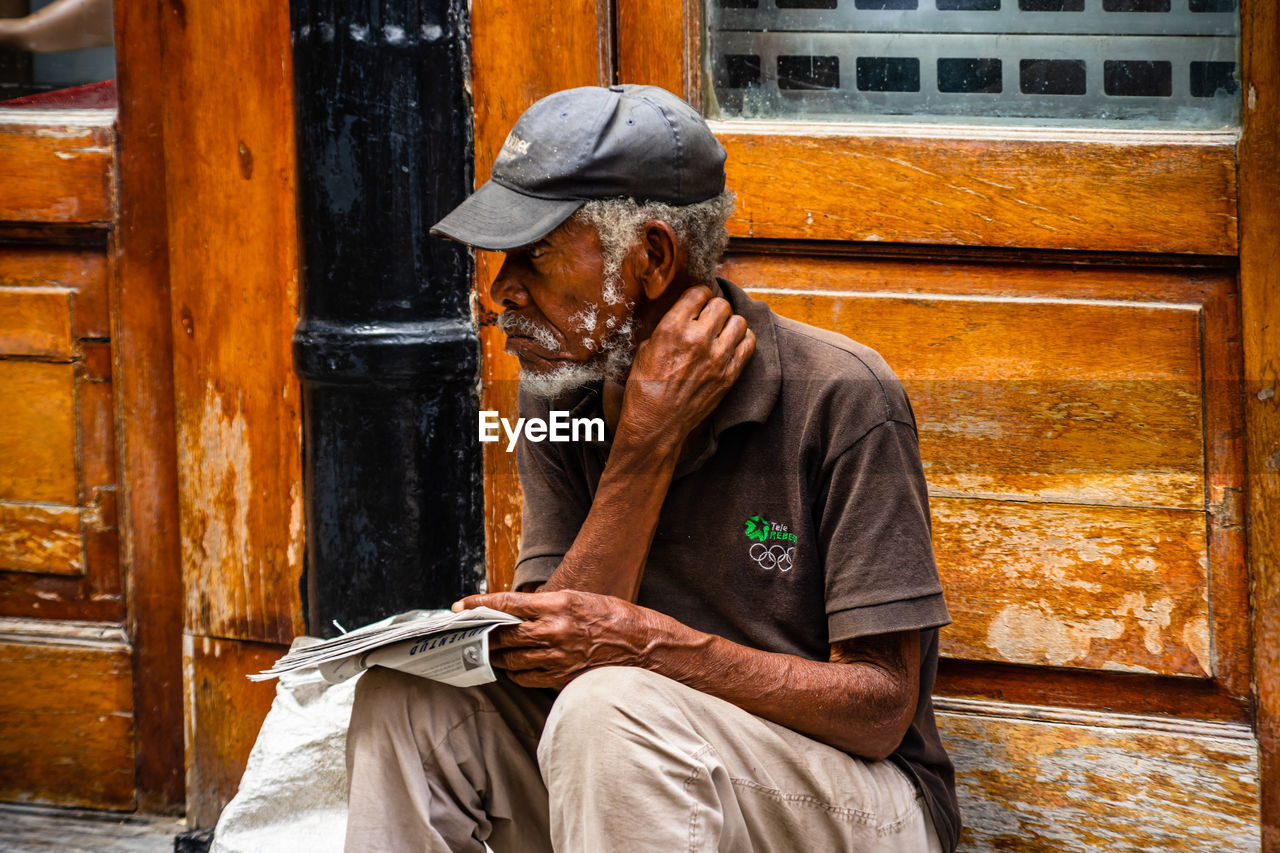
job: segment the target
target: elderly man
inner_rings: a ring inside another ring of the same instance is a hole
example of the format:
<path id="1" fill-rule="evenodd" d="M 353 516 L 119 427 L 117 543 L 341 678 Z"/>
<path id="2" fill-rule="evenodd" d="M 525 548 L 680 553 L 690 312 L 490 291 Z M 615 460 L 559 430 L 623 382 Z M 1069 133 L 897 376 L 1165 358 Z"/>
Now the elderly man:
<path id="1" fill-rule="evenodd" d="M 493 606 L 528 620 L 494 634 L 498 683 L 461 690 L 383 669 L 367 673 L 358 690 L 347 746 L 351 786 L 347 850 L 509 851 L 951 851 L 960 831 L 951 768 L 935 727 L 930 695 L 937 664 L 938 628 L 948 621 L 930 545 L 928 505 L 911 409 L 898 381 L 876 353 L 839 335 L 781 318 L 715 274 L 733 198 L 724 188 L 724 151 L 693 108 L 654 86 L 565 90 L 536 103 L 518 120 L 494 165 L 492 179 L 436 226 L 437 233 L 507 256 L 491 289 L 509 349 L 521 360 L 521 414 L 545 419 L 552 409 L 605 418 L 605 442 L 520 442 L 518 461 L 525 502 L 515 592 L 472 596 L 454 607 Z"/>

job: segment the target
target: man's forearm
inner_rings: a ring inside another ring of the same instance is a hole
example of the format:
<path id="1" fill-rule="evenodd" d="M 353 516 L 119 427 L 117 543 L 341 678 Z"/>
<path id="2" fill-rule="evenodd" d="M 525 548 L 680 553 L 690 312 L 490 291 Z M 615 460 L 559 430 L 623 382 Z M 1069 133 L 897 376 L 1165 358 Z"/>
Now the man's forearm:
<path id="1" fill-rule="evenodd" d="M 640 651 L 639 665 L 737 705 L 751 713 L 800 732 L 839 749 L 873 760 L 884 759 L 898 746 L 914 715 L 918 683 L 911 679 L 904 683 L 903 671 L 910 672 L 910 655 L 918 656 L 918 632 L 884 637 L 887 647 L 875 649 L 868 655 L 853 653 L 839 662 L 814 661 L 792 655 L 761 651 L 677 624 L 664 626 L 653 635 L 663 637 Z"/>
<path id="2" fill-rule="evenodd" d="M 634 446 L 617 436 L 588 514 L 572 546 L 541 591 L 552 591 L 569 589 L 610 595 L 634 603 L 638 594 L 644 567 L 657 525 L 660 511 L 673 475 L 679 449 L 666 446 Z"/>

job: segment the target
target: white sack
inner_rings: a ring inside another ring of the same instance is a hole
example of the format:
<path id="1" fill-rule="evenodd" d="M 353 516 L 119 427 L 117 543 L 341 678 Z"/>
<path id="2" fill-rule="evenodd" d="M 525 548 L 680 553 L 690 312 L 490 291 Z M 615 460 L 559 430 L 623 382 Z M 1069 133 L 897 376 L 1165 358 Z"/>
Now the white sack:
<path id="1" fill-rule="evenodd" d="M 283 675 L 278 682 L 276 695 L 251 753 L 236 796 L 223 811 L 216 827 L 211 853 L 341 853 L 345 834 L 347 786 L 345 763 L 345 741 L 357 677 L 336 685 L 325 682 L 314 667 Z M 294 647 L 320 642 L 314 638 L 300 637 L 294 641 Z"/>

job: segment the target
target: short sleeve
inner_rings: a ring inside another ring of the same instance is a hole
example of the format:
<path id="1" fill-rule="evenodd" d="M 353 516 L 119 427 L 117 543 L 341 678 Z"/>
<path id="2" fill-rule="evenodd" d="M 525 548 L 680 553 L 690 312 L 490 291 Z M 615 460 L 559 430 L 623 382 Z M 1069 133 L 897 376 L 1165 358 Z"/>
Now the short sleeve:
<path id="1" fill-rule="evenodd" d="M 572 545 L 590 509 L 590 496 L 586 493 L 585 476 L 572 477 L 567 469 L 568 460 L 556 451 L 561 446 L 550 442 L 531 443 L 522 436 L 517 444 L 517 463 L 523 496 L 522 507 L 522 532 L 513 583 L 514 589 L 547 581 Z"/>
<path id="2" fill-rule="evenodd" d="M 920 461 L 915 431 L 911 424 L 890 419 L 873 428 L 832 462 L 823 492 L 818 530 L 824 559 L 826 607 L 830 642 L 903 630 L 937 628 L 950 622 L 932 550 L 927 490 Z"/>

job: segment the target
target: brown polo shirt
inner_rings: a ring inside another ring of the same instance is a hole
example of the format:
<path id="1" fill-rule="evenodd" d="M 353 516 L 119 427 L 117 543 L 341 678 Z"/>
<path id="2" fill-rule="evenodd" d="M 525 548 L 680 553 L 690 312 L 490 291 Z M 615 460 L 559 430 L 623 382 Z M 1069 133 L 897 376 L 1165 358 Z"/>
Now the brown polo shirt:
<path id="1" fill-rule="evenodd" d="M 952 768 L 936 732 L 931 697 L 938 657 L 938 629 L 949 621 L 932 552 L 927 492 L 919 457 L 913 413 L 899 381 L 875 352 L 842 336 L 782 318 L 723 279 L 719 289 L 756 335 L 756 351 L 740 378 L 715 410 L 705 448 L 681 463 L 665 499 L 637 601 L 695 628 L 756 648 L 826 661 L 833 641 L 916 628 L 922 632 L 920 690 L 915 720 L 892 759 L 913 777 L 923 793 L 944 850 L 955 848 L 960 828 Z M 608 456 L 609 442 L 533 443 L 522 437 L 517 452 L 524 497 L 523 531 L 515 578 L 515 587 L 546 581 L 572 544 L 588 512 Z M 602 416 L 598 388 L 552 403 L 521 394 L 521 416 L 546 418 L 551 408 L 571 408 L 574 417 Z"/>

